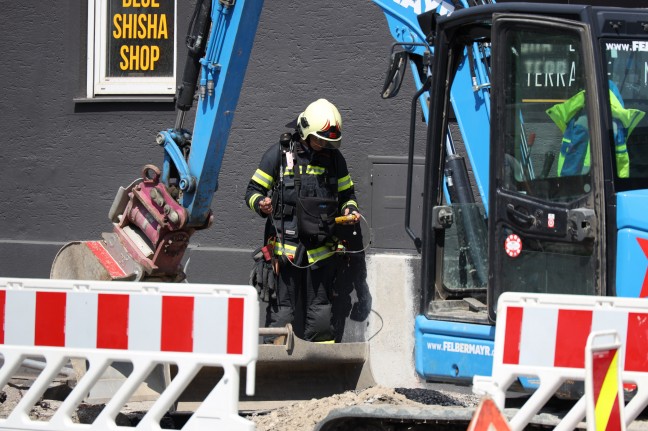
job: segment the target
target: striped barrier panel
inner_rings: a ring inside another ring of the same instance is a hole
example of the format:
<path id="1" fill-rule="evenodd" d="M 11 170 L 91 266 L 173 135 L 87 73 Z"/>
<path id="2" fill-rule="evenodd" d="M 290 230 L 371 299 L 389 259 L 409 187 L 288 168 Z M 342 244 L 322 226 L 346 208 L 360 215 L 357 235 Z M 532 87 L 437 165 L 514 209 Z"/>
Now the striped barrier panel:
<path id="1" fill-rule="evenodd" d="M 621 344 L 618 334 L 614 331 L 596 331 L 589 335 L 586 348 L 586 368 L 585 391 L 587 399 L 587 431 L 625 431 L 623 390 L 620 376 L 619 355 Z"/>
<path id="2" fill-rule="evenodd" d="M 567 380 L 584 382 L 586 374 L 585 368 L 586 346 L 590 333 L 598 331 L 616 331 L 620 339 L 619 362 L 622 368 L 622 381 L 637 385 L 637 392 L 625 408 L 625 424 L 632 422 L 648 404 L 648 356 L 645 352 L 648 348 L 648 299 L 568 295 L 532 294 L 508 292 L 499 296 L 492 377 L 474 376 L 473 391 L 478 394 L 488 394 L 494 399 L 500 409 L 505 409 L 505 392 L 520 377 L 537 377 L 540 386 L 510 421 L 512 430 L 522 430 Z M 556 429 L 573 429 L 586 416 L 586 398 L 582 397 L 562 420 Z"/>
<path id="3" fill-rule="evenodd" d="M 254 394 L 255 368 L 258 352 L 258 321 L 259 311 L 256 291 L 248 286 L 127 282 L 112 282 L 0 278 L 0 352 L 4 358 L 4 364 L 0 370 L 0 385 L 5 386 L 26 357 L 44 357 L 46 365 L 30 389 L 6 419 L 0 419 L 0 429 L 25 430 L 88 430 L 88 425 L 73 423 L 72 414 L 105 370 L 114 362 L 132 363 L 133 370 L 92 424 L 92 430 L 116 430 L 115 419 L 120 410 L 151 372 L 161 364 L 174 364 L 177 368 L 177 374 L 134 429 L 160 429 L 160 421 L 201 368 L 207 366 L 222 367 L 224 375 L 184 426 L 184 430 L 222 429 L 233 430 L 254 430 L 254 424 L 238 416 L 240 367 L 247 367 L 247 395 Z M 86 359 L 88 369 L 47 424 L 30 420 L 28 413 L 63 367 L 72 357 Z"/>

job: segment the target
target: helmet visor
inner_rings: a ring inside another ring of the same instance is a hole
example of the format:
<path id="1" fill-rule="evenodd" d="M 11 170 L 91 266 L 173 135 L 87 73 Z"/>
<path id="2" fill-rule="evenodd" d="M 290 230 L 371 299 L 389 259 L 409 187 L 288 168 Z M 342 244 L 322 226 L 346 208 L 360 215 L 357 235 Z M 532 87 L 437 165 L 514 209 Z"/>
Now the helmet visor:
<path id="1" fill-rule="evenodd" d="M 336 126 L 329 126 L 328 128 L 315 132 L 315 136 L 319 138 L 327 141 L 331 141 L 336 142 L 342 139 L 342 131 Z"/>

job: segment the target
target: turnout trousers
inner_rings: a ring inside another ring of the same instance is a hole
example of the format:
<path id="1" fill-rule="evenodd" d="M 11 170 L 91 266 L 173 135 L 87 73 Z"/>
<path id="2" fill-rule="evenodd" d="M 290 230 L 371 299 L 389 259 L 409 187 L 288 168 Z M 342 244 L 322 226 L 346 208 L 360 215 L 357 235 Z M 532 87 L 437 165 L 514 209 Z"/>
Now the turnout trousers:
<path id="1" fill-rule="evenodd" d="M 332 323 L 332 306 L 333 288 L 336 272 L 335 257 L 317 263 L 317 267 L 298 268 L 289 263 L 285 264 L 280 268 L 277 282 L 276 299 L 272 299 L 268 305 L 266 319 L 266 327 L 282 327 L 288 324 L 292 324 L 296 334 L 308 341 L 327 341 L 335 339 L 334 329 Z"/>

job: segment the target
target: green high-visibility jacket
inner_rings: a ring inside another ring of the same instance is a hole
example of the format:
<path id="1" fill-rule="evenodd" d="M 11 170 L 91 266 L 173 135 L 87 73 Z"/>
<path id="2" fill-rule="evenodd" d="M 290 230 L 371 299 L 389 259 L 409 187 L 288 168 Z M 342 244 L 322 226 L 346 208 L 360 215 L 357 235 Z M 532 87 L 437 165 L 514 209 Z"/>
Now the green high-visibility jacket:
<path id="1" fill-rule="evenodd" d="M 564 102 L 557 104 L 550 108 L 546 112 L 563 133 L 563 137 L 557 170 L 558 176 L 581 175 L 589 172 L 591 162 L 590 157 L 589 134 L 586 114 L 583 109 L 585 105 L 585 91 L 583 90 Z M 625 109 L 621 99 L 614 91 L 610 89 L 610 101 L 613 119 L 617 175 L 622 178 L 628 178 L 630 171 L 627 143 L 628 138 L 634 129 L 644 116 L 645 112 L 635 109 Z"/>

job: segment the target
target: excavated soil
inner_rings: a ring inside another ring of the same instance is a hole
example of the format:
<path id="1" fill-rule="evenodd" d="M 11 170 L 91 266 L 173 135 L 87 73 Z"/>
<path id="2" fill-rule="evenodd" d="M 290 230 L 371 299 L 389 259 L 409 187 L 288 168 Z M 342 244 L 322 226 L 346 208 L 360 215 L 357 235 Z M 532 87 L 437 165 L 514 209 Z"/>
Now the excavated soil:
<path id="1" fill-rule="evenodd" d="M 257 424 L 257 431 L 282 431 L 311 430 L 334 409 L 347 407 L 367 405 L 371 406 L 384 405 L 415 407 L 423 407 L 427 405 L 452 406 L 474 407 L 478 404 L 479 399 L 471 395 L 445 393 L 441 391 L 418 389 L 394 389 L 377 386 L 358 392 L 351 391 L 325 398 L 299 402 L 272 411 L 253 414 L 248 418 Z"/>
<path id="2" fill-rule="evenodd" d="M 480 400 L 474 396 L 441 391 L 417 389 L 394 389 L 377 386 L 361 391 L 351 391 L 325 398 L 298 402 L 276 409 L 256 412 L 246 417 L 255 423 L 258 431 L 282 431 L 311 430 L 334 409 L 358 406 L 378 406 L 383 405 L 413 407 L 422 407 L 426 405 L 475 407 Z M 35 403 L 29 414 L 30 418 L 37 421 L 47 421 L 54 415 L 69 389 L 63 384 L 48 389 L 43 397 Z M 13 380 L 0 391 L 0 418 L 6 418 L 12 412 L 29 388 L 29 381 Z M 141 403 L 124 406 L 116 420 L 117 424 L 123 426 L 135 426 L 144 414 Z M 72 417 L 74 422 L 91 424 L 105 406 L 81 404 Z M 181 423 L 171 417 L 165 417 L 160 425 L 166 429 L 180 429 Z"/>

